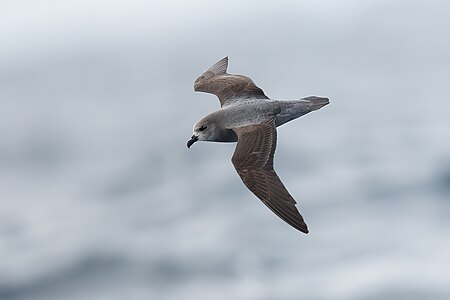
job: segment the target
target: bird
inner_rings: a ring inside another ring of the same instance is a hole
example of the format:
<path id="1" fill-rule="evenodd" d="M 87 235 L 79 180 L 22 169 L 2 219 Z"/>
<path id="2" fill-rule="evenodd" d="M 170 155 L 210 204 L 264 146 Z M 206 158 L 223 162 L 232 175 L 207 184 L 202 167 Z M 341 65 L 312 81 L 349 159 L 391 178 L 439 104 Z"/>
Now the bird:
<path id="1" fill-rule="evenodd" d="M 297 203 L 288 191 L 274 170 L 274 157 L 277 141 L 277 127 L 306 114 L 319 109 L 329 104 L 329 99 L 324 97 L 311 96 L 295 100 L 271 100 L 248 76 L 227 74 L 228 56 L 214 64 L 199 76 L 194 83 L 194 91 L 217 95 L 221 108 L 207 115 L 195 123 L 193 127 L 193 134 L 186 144 L 189 149 L 196 141 L 221 142 L 238 142 L 231 160 L 244 185 L 274 213 L 285 222 L 305 234 L 309 232 L 308 227 L 296 206 Z"/>

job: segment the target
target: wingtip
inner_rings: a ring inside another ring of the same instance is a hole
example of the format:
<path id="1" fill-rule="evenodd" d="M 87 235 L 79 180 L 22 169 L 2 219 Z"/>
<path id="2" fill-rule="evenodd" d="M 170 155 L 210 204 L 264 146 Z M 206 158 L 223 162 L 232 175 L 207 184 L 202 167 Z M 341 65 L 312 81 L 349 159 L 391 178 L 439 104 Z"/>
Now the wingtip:
<path id="1" fill-rule="evenodd" d="M 225 74 L 227 70 L 228 66 L 228 56 L 225 57 L 217 62 L 209 68 L 206 72 L 210 71 L 211 72 L 215 75 Z"/>
<path id="2" fill-rule="evenodd" d="M 308 234 L 309 232 L 308 225 L 307 227 L 306 223 L 304 223 L 300 225 L 295 224 L 297 225 L 295 226 L 291 224 L 294 228 L 300 231 L 305 234 Z"/>

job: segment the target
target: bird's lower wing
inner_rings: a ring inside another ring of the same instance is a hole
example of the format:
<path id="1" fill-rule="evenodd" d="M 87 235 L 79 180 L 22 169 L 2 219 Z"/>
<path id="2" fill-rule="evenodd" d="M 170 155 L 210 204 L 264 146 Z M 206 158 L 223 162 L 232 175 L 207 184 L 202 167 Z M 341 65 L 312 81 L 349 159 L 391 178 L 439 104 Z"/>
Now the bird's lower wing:
<path id="1" fill-rule="evenodd" d="M 277 175 L 273 168 L 273 158 L 276 147 L 276 142 L 277 134 L 273 118 L 266 123 L 241 127 L 233 129 L 236 133 L 238 137 L 238 143 L 232 159 L 233 164 L 237 172 L 246 186 L 271 210 L 278 216 L 293 227 L 305 233 L 308 233 L 308 228 L 303 218 L 295 206 L 296 202 L 287 190 Z"/>

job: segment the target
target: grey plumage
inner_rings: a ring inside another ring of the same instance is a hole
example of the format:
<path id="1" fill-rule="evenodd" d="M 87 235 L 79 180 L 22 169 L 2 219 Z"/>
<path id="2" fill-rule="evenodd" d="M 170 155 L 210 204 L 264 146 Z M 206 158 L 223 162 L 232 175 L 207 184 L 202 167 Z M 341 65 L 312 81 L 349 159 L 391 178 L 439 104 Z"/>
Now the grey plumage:
<path id="1" fill-rule="evenodd" d="M 238 142 L 232 159 L 233 165 L 245 185 L 271 210 L 278 216 L 293 227 L 308 234 L 308 228 L 302 216 L 295 206 L 296 202 L 287 190 L 277 175 L 273 167 L 273 159 L 276 147 L 277 136 L 276 127 L 329 104 L 328 98 L 312 96 L 297 100 L 283 101 L 269 99 L 259 87 L 248 77 L 241 75 L 234 75 L 226 73 L 229 59 L 225 57 L 199 76 L 194 84 L 194 90 L 215 94 L 219 99 L 221 108 L 198 121 L 194 126 L 194 134 L 188 142 L 188 148 L 196 141 L 231 142 Z"/>

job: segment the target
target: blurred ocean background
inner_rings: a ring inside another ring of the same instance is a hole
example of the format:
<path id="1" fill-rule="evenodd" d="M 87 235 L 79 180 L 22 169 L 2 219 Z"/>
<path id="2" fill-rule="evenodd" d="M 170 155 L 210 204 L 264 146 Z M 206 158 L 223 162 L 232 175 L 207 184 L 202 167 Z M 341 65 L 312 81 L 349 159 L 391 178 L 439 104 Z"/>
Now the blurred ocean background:
<path id="1" fill-rule="evenodd" d="M 0 1 L 0 300 L 105 299 L 234 299 L 435 300 L 450 298 L 450 1 L 331 1 L 138 1 L 74 0 L 58 1 Z M 330 97 L 331 105 L 280 127 L 275 168 L 298 203 L 311 232 L 303 235 L 276 217 L 243 186 L 230 161 L 235 144 L 197 143 L 189 151 L 186 147 L 194 122 L 220 106 L 214 95 L 193 93 L 193 80 L 211 64 L 228 55 L 230 73 L 249 75 L 273 99 L 295 99 L 311 95 Z"/>

